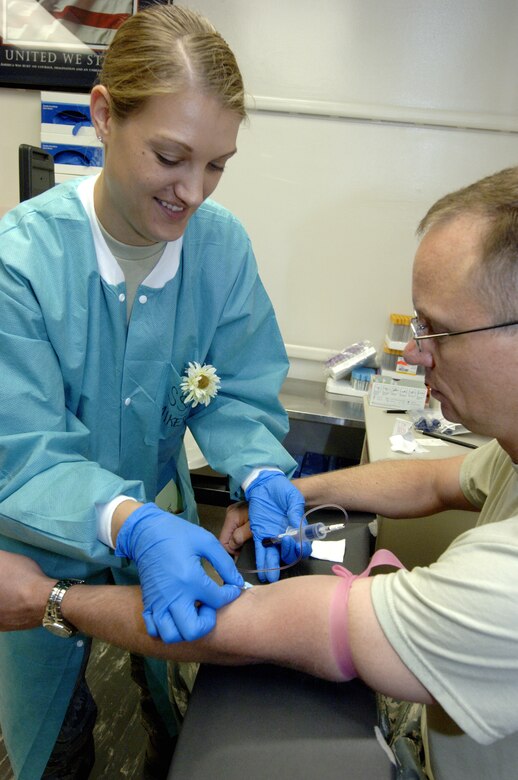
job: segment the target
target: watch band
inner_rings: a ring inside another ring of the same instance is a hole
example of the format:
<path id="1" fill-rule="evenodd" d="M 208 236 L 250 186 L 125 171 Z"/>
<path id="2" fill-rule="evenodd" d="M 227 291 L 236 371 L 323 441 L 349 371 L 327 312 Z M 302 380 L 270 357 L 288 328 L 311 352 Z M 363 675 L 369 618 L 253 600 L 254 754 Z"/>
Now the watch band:
<path id="1" fill-rule="evenodd" d="M 65 638 L 71 637 L 77 633 L 77 628 L 64 618 L 61 612 L 61 603 L 66 592 L 73 585 L 82 584 L 85 580 L 69 579 L 58 580 L 53 587 L 48 599 L 42 623 L 43 627 L 58 636 Z"/>

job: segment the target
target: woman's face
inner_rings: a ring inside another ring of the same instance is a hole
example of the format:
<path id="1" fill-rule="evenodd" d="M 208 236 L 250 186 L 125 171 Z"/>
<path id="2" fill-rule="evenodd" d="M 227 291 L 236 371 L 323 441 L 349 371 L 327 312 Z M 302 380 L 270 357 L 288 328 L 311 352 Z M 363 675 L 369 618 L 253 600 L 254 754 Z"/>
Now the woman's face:
<path id="1" fill-rule="evenodd" d="M 213 193 L 221 177 L 226 163 L 236 152 L 236 139 L 241 120 L 238 114 L 222 106 L 218 100 L 195 89 L 187 89 L 176 95 L 159 95 L 149 98 L 142 108 L 120 123 L 110 115 L 108 93 L 104 87 L 96 86 L 92 93 L 92 116 L 97 130 L 105 143 L 105 164 L 95 191 L 95 209 L 101 224 L 116 239 L 129 245 L 147 245 L 162 241 L 174 241 L 184 233 L 189 219 L 202 202 Z"/>

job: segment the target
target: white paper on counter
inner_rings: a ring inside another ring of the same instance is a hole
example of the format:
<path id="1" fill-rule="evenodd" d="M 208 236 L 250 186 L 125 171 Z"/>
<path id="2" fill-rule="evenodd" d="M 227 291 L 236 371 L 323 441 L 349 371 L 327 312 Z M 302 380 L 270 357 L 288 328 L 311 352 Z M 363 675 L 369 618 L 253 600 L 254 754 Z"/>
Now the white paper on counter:
<path id="1" fill-rule="evenodd" d="M 333 541 L 317 540 L 312 542 L 312 550 L 311 557 L 324 560 L 340 563 L 342 563 L 344 558 L 346 546 L 346 539 Z"/>

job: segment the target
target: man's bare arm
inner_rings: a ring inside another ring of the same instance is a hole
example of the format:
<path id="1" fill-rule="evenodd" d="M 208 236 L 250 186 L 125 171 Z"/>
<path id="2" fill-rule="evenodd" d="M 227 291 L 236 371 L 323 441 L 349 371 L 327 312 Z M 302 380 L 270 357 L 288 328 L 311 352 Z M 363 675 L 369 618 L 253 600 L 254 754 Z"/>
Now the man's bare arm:
<path id="1" fill-rule="evenodd" d="M 217 627 L 204 638 L 191 643 L 166 644 L 148 635 L 142 618 L 142 603 L 139 587 L 107 585 L 103 586 L 76 585 L 68 590 L 62 602 L 63 616 L 84 633 L 134 652 L 166 659 L 231 664 L 267 662 L 298 669 L 326 679 L 341 680 L 342 676 L 330 647 L 329 634 L 329 619 L 331 598 L 339 581 L 337 577 L 314 575 L 289 579 L 269 585 L 257 586 L 245 592 L 235 601 L 218 611 Z M 369 580 L 359 580 L 353 583 L 349 604 L 349 640 L 356 667 L 361 677 L 376 689 L 402 699 L 429 702 L 431 697 L 401 661 L 384 636 L 371 605 Z M 12 630 L 40 626 L 47 598 L 56 580 L 45 576 L 33 561 L 22 556 L 0 552 L 0 630 Z"/>
<path id="2" fill-rule="evenodd" d="M 217 627 L 205 638 L 189 643 L 165 644 L 148 636 L 141 616 L 142 608 L 139 589 L 135 587 L 97 586 L 76 586 L 70 589 L 63 600 L 63 615 L 84 632 L 131 651 L 171 660 L 190 660 L 231 665 L 259 662 L 273 663 L 297 669 L 322 678 L 339 681 L 343 679 L 332 653 L 329 640 L 329 614 L 331 597 L 338 582 L 337 577 L 313 575 L 291 579 L 245 591 L 240 598 L 218 611 Z M 349 626 L 351 648 L 357 670 L 363 679 L 378 690 L 398 698 L 431 703 L 432 698 L 402 662 L 386 639 L 375 616 L 370 600 L 370 584 L 368 580 L 354 582 L 350 599 Z"/>
<path id="3" fill-rule="evenodd" d="M 331 598 L 338 583 L 336 576 L 313 576 L 295 578 L 251 589 L 229 605 L 219 610 L 216 628 L 203 639 L 191 643 L 165 644 L 148 636 L 141 616 L 142 608 L 139 589 L 135 587 L 95 586 L 77 586 L 69 590 L 63 602 L 63 610 L 66 617 L 86 633 L 135 652 L 173 660 L 191 660 L 229 665 L 263 662 L 294 668 L 322 678 L 339 681 L 343 678 L 330 648 L 329 633 L 329 615 Z M 376 690 L 401 699 L 431 703 L 433 699 L 400 659 L 387 640 L 377 620 L 370 599 L 370 583 L 369 579 L 356 581 L 353 585 L 349 604 L 349 639 L 356 668 L 360 676 Z"/>
<path id="4" fill-rule="evenodd" d="M 396 699 L 431 704 L 434 700 L 427 690 L 401 660 L 387 639 L 377 619 L 371 600 L 372 577 L 354 581 L 350 594 L 348 616 L 350 646 L 354 664 L 359 676 L 373 689 Z M 391 575 L 377 575 L 390 577 Z"/>
<path id="5" fill-rule="evenodd" d="M 460 487 L 460 469 L 465 455 L 452 458 L 425 460 L 418 459 L 386 461 L 322 473 L 317 475 L 293 480 L 293 484 L 303 493 L 308 508 L 328 504 L 340 505 L 349 511 L 365 511 L 396 518 L 409 518 L 429 515 L 448 509 L 477 510 L 465 497 Z M 229 505 L 220 536 L 220 541 L 230 554 L 234 554 L 251 536 L 248 519 L 246 502 Z"/>
<path id="6" fill-rule="evenodd" d="M 451 458 L 424 460 L 415 459 L 407 460 L 382 461 L 293 480 L 293 484 L 303 493 L 308 507 L 329 503 L 338 504 L 349 510 L 374 512 L 389 517 L 420 517 L 448 509 L 463 509 L 475 511 L 475 507 L 468 502 L 460 487 L 460 469 L 465 456 Z"/>

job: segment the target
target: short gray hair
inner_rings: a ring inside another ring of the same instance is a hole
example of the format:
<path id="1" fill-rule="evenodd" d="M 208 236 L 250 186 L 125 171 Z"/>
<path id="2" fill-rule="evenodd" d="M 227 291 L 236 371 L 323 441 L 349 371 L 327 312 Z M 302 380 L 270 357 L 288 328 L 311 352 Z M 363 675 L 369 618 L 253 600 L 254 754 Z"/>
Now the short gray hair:
<path id="1" fill-rule="evenodd" d="M 419 224 L 417 234 L 422 237 L 431 229 L 465 215 L 479 217 L 487 226 L 481 244 L 480 263 L 475 272 L 477 286 L 486 302 L 494 312 L 496 317 L 516 318 L 518 311 L 518 166 L 505 169 L 442 197 L 431 207 Z"/>

